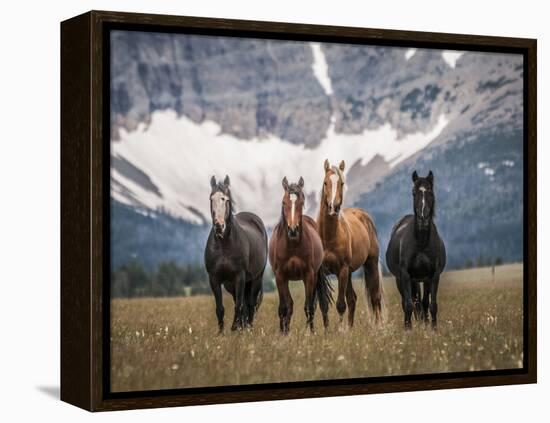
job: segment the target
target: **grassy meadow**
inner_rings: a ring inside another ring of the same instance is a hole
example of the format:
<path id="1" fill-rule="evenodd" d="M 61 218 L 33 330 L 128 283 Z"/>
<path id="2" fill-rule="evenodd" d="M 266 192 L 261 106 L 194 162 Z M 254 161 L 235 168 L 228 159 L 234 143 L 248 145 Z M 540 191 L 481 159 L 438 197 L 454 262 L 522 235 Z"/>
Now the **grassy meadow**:
<path id="1" fill-rule="evenodd" d="M 439 307 L 437 332 L 413 319 L 413 331 L 404 331 L 400 299 L 393 278 L 384 278 L 386 316 L 384 324 L 375 325 L 367 308 L 362 281 L 356 280 L 354 285 L 358 298 L 354 328 L 348 329 L 346 318 L 341 325 L 335 307 L 330 310 L 330 326 L 327 332 L 323 331 L 320 310 L 315 315 L 316 332 L 312 334 L 306 328 L 303 308 L 304 296 L 302 282 L 291 282 L 294 310 L 289 336 L 280 335 L 277 311 L 278 305 L 277 292 L 266 294 L 252 330 L 235 333 L 230 331 L 233 314 L 233 302 L 230 296 L 224 296 L 226 330 L 218 336 L 213 296 L 204 296 L 169 298 L 115 299 L 111 305 L 111 386 L 113 392 L 328 379 L 515 368 L 523 366 L 522 307 L 523 264 L 496 266 L 494 278 L 490 268 L 483 268 L 444 272 L 441 279 L 438 300 Z"/>

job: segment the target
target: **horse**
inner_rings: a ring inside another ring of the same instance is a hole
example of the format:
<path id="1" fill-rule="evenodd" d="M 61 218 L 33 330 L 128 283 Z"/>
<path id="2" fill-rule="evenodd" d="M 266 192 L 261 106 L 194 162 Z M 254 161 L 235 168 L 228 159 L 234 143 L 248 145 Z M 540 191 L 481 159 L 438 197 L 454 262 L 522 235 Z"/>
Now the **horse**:
<path id="1" fill-rule="evenodd" d="M 215 298 L 217 316 L 219 332 L 223 332 L 224 324 L 224 308 L 222 300 L 222 284 L 232 296 L 235 306 L 233 323 L 231 327 L 232 331 L 252 326 L 255 314 L 260 306 L 263 296 L 262 280 L 267 260 L 267 235 L 264 224 L 260 218 L 252 213 L 242 212 L 235 214 L 233 210 L 234 206 L 230 188 L 230 180 L 227 175 L 223 183 L 218 183 L 213 175 L 211 181 L 210 206 L 212 221 L 212 227 L 205 248 L 204 259 L 205 265 L 209 278 L 210 286 Z"/>
<path id="2" fill-rule="evenodd" d="M 409 214 L 401 218 L 393 227 L 386 254 L 386 260 L 387 266 L 396 279 L 397 286 L 402 298 L 402 305 L 406 330 L 412 328 L 412 312 L 418 318 L 421 314 L 424 322 L 428 323 L 428 309 L 431 315 L 433 329 L 437 328 L 437 295 L 440 276 L 446 266 L 446 249 L 434 222 L 435 211 L 434 176 L 431 169 L 427 177 L 419 177 L 415 170 L 412 175 L 413 186 L 412 190 L 414 215 Z M 423 291 L 420 306 L 420 282 L 423 282 Z"/>
<path id="3" fill-rule="evenodd" d="M 310 217 L 303 214 L 305 198 L 303 191 L 304 181 L 300 176 L 299 183 L 289 184 L 286 177 L 282 181 L 284 192 L 282 203 L 280 220 L 274 229 L 269 244 L 269 260 L 275 276 L 277 289 L 279 294 L 279 309 L 280 331 L 284 334 L 288 334 L 293 308 L 293 302 L 289 289 L 289 280 L 302 280 L 305 287 L 305 303 L 304 308 L 307 324 L 312 332 L 314 329 L 314 316 L 317 299 L 322 313 L 324 328 L 328 327 L 328 311 L 332 298 L 330 283 L 322 267 L 323 257 L 323 249 L 322 242 L 318 233 L 316 222 Z"/>
<path id="4" fill-rule="evenodd" d="M 356 296 L 352 283 L 352 272 L 362 267 L 364 272 L 365 291 L 371 308 L 373 310 L 376 322 L 381 321 L 383 289 L 381 283 L 379 269 L 379 244 L 376 229 L 372 219 L 367 212 L 358 208 L 342 208 L 345 180 L 343 172 L 345 168 L 345 162 L 341 161 L 338 167 L 330 165 L 329 161 L 325 159 L 324 166 L 325 175 L 321 192 L 320 207 L 317 223 L 324 250 L 324 265 L 329 273 L 338 276 L 338 295 L 336 306 L 342 322 L 346 307 L 346 302 L 349 309 L 348 314 L 348 326 L 353 327 L 356 302 Z"/>

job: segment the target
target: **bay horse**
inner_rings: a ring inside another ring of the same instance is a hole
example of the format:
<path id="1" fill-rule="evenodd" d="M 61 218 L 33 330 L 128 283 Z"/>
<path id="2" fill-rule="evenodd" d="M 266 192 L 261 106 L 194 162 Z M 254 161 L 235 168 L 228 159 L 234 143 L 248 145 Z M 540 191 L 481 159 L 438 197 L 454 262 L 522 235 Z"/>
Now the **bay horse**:
<path id="1" fill-rule="evenodd" d="M 244 212 L 234 214 L 229 178 L 227 175 L 223 183 L 217 183 L 213 175 L 211 181 L 210 205 L 212 220 L 212 227 L 207 242 L 204 255 L 205 266 L 208 274 L 211 288 L 215 298 L 219 331 L 223 333 L 224 323 L 224 309 L 222 299 L 222 284 L 232 296 L 235 304 L 234 318 L 231 330 L 241 329 L 246 326 L 252 326 L 255 313 L 260 306 L 263 296 L 262 280 L 267 260 L 267 235 L 264 224 L 260 218 L 252 213 Z"/>
<path id="2" fill-rule="evenodd" d="M 417 317 L 421 313 L 425 323 L 428 323 L 428 309 L 431 315 L 433 329 L 437 327 L 437 295 L 440 276 L 446 266 L 446 252 L 444 243 L 439 234 L 433 219 L 435 214 L 434 176 L 431 170 L 427 177 L 420 177 L 415 170 L 412 175 L 413 186 L 412 190 L 414 215 L 407 215 L 401 218 L 393 227 L 386 254 L 386 260 L 387 266 L 396 279 L 397 286 L 402 298 L 402 305 L 404 316 L 405 328 L 409 330 L 412 326 L 411 318 L 414 311 Z M 423 291 L 420 311 L 420 282 L 423 282 Z"/>
<path id="3" fill-rule="evenodd" d="M 305 287 L 305 304 L 304 308 L 307 324 L 312 332 L 314 328 L 314 316 L 317 300 L 321 309 L 325 330 L 328 325 L 328 309 L 332 299 L 330 283 L 322 267 L 323 257 L 323 246 L 314 220 L 303 213 L 305 198 L 303 191 L 304 181 L 300 176 L 299 183 L 289 184 L 286 177 L 282 181 L 284 192 L 282 203 L 280 220 L 274 229 L 269 244 L 269 260 L 275 276 L 277 288 L 279 295 L 279 310 L 280 329 L 283 334 L 288 334 L 293 308 L 293 302 L 289 288 L 289 280 L 302 280 Z"/>
<path id="4" fill-rule="evenodd" d="M 353 326 L 356 303 L 356 295 L 352 285 L 352 272 L 362 267 L 364 272 L 365 290 L 375 317 L 375 321 L 379 322 L 381 318 L 383 289 L 381 283 L 378 264 L 379 256 L 379 244 L 375 225 L 367 212 L 358 208 L 342 208 L 345 180 L 343 172 L 345 168 L 345 162 L 341 161 L 338 167 L 330 165 L 329 161 L 325 159 L 324 166 L 325 175 L 321 192 L 320 209 L 317 222 L 324 250 L 324 265 L 330 274 L 335 274 L 338 279 L 338 296 L 336 307 L 342 322 L 346 307 L 346 302 L 348 307 L 348 319 L 349 327 Z"/>

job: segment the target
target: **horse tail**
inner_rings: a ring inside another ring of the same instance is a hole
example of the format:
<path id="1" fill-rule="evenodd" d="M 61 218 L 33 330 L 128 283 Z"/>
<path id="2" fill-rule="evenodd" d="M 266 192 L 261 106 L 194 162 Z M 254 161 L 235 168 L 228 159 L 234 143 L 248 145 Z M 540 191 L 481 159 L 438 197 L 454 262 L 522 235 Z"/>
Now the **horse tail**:
<path id="1" fill-rule="evenodd" d="M 335 301 L 333 299 L 332 292 L 334 291 L 329 278 L 329 274 L 324 264 L 322 264 L 317 273 L 316 296 L 319 302 L 320 307 L 322 311 L 326 312 L 331 304 Z"/>
<path id="2" fill-rule="evenodd" d="M 259 288 L 255 299 L 254 308 L 254 313 L 256 313 L 260 307 L 263 299 L 263 278 L 265 269 L 263 270 L 259 278 Z"/>
<path id="3" fill-rule="evenodd" d="M 260 289 L 257 295 L 256 300 L 254 307 L 256 313 L 261 305 L 263 298 L 263 288 L 260 288 Z"/>
<path id="4" fill-rule="evenodd" d="M 379 282 L 381 299 L 380 303 L 381 309 L 381 319 L 384 323 L 387 319 L 387 310 L 385 298 L 385 293 L 383 281 L 382 263 L 379 257 L 378 264 L 378 268 Z"/>
<path id="5" fill-rule="evenodd" d="M 386 320 L 385 291 L 384 292 L 382 269 L 380 258 L 373 258 L 368 259 L 367 263 L 364 266 L 365 294 L 369 311 L 376 316 L 380 317 L 381 322 L 382 321 Z M 378 305 L 380 307 L 378 315 L 376 308 Z"/>

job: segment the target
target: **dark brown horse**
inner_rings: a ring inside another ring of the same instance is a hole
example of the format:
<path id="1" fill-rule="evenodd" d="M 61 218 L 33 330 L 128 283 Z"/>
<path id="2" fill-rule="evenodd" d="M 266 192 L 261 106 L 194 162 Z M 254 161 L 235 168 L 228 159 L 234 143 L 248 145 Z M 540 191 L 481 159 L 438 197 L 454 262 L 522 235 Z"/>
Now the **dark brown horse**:
<path id="1" fill-rule="evenodd" d="M 317 225 L 313 219 L 303 214 L 305 197 L 303 191 L 304 181 L 302 177 L 297 184 L 289 184 L 285 176 L 282 182 L 284 192 L 280 221 L 274 229 L 269 245 L 269 260 L 275 276 L 279 297 L 279 309 L 280 329 L 284 334 L 288 333 L 293 309 L 293 302 L 289 288 L 289 280 L 302 280 L 305 287 L 305 303 L 304 307 L 307 323 L 312 331 L 317 298 L 320 305 L 325 329 L 328 325 L 328 309 L 332 298 L 330 284 L 322 268 L 323 256 L 323 246 L 317 230 Z"/>
<path id="2" fill-rule="evenodd" d="M 444 243 L 438 232 L 434 219 L 435 210 L 434 176 L 431 170 L 427 177 L 420 177 L 415 170 L 412 176 L 413 186 L 412 190 L 414 214 L 402 217 L 395 225 L 392 231 L 386 254 L 386 262 L 389 270 L 395 276 L 398 289 L 402 297 L 402 307 L 404 314 L 405 329 L 411 329 L 412 325 L 411 318 L 414 311 L 417 317 L 421 308 L 423 320 L 427 323 L 429 309 L 434 329 L 437 325 L 437 314 L 438 310 L 437 295 L 440 276 L 446 266 L 446 251 Z M 423 294 L 420 308 L 420 282 L 423 282 Z"/>
<path id="3" fill-rule="evenodd" d="M 205 266 L 209 276 L 210 285 L 215 298 L 219 331 L 222 332 L 224 327 L 224 309 L 222 297 L 222 284 L 233 297 L 235 304 L 235 310 L 233 322 L 231 329 L 236 330 L 252 325 L 254 316 L 260 305 L 263 297 L 262 281 L 267 259 L 267 234 L 262 220 L 257 216 L 248 212 L 234 213 L 229 177 L 227 175 L 223 183 L 218 183 L 213 175 L 211 182 L 210 204 L 212 219 L 212 228 L 206 244 L 204 256 Z"/>
<path id="4" fill-rule="evenodd" d="M 383 292 L 380 279 L 378 266 L 379 254 L 379 245 L 375 226 L 370 216 L 363 210 L 356 208 L 347 208 L 342 210 L 344 184 L 345 180 L 343 172 L 346 166 L 343 160 L 338 167 L 332 165 L 326 160 L 324 164 L 325 176 L 321 195 L 319 216 L 317 222 L 324 249 L 324 265 L 330 274 L 335 274 L 338 279 L 338 298 L 335 305 L 342 321 L 346 306 L 346 301 L 349 309 L 348 316 L 349 325 L 353 327 L 356 302 L 356 296 L 351 282 L 352 272 L 362 267 L 366 286 L 366 292 L 377 323 L 381 317 Z"/>

